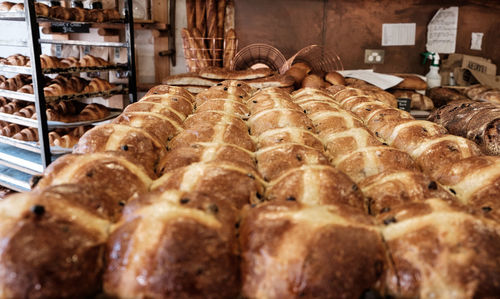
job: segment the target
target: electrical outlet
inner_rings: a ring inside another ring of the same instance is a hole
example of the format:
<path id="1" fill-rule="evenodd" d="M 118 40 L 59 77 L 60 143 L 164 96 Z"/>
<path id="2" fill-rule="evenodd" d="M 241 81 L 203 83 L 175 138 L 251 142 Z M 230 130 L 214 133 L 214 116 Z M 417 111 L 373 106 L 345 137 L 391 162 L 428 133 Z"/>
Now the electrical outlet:
<path id="1" fill-rule="evenodd" d="M 365 64 L 383 64 L 384 62 L 385 50 L 377 49 L 365 49 L 365 58 L 364 60 Z"/>

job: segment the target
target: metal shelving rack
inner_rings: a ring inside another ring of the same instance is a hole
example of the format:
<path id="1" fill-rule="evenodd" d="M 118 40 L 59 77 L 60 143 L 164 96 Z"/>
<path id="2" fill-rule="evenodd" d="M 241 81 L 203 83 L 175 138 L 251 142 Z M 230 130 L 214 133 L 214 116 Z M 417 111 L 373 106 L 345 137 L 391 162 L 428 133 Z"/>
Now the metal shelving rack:
<path id="1" fill-rule="evenodd" d="M 18 191 L 25 191 L 30 189 L 29 181 L 32 175 L 39 175 L 60 153 L 51 149 L 48 138 L 49 127 L 46 115 L 46 100 L 44 96 L 44 74 L 53 73 L 72 73 L 96 71 L 108 71 L 119 70 L 128 72 L 128 86 L 121 91 L 122 94 L 128 94 L 129 103 L 137 102 L 137 95 L 133 23 L 132 0 L 125 0 L 124 10 L 125 18 L 119 22 L 111 22 L 124 25 L 125 35 L 125 42 L 99 42 L 68 40 L 49 40 L 40 38 L 40 22 L 81 23 L 77 22 L 54 20 L 48 20 L 44 18 L 37 18 L 35 10 L 34 0 L 24 0 L 25 12 L 1 15 L 0 20 L 26 22 L 28 30 L 27 41 L 0 41 L 0 46 L 28 47 L 30 53 L 31 67 L 11 66 L 1 65 L 0 71 L 13 73 L 30 74 L 32 78 L 34 94 L 29 94 L 5 90 L 0 90 L 0 96 L 13 99 L 34 102 L 37 115 L 37 120 L 23 118 L 8 114 L 0 113 L 0 120 L 25 126 L 38 127 L 39 139 L 38 145 L 0 136 L 0 185 Z M 124 65 L 95 69 L 90 68 L 85 70 L 78 69 L 68 70 L 42 70 L 40 61 L 41 47 L 43 43 L 50 44 L 111 47 L 128 48 L 128 64 Z"/>

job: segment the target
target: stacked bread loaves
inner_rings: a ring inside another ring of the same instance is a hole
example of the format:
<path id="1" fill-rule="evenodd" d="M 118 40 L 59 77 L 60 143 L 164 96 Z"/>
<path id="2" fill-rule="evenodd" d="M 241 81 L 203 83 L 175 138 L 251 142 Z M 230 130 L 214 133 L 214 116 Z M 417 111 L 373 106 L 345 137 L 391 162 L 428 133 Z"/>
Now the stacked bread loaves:
<path id="1" fill-rule="evenodd" d="M 378 293 L 399 298 L 493 298 L 499 293 L 500 263 L 500 224 L 490 216 L 499 211 L 492 204 L 487 212 L 482 203 L 464 200 L 465 189 L 485 183 L 471 181 L 466 171 L 474 165 L 473 175 L 488 179 L 497 173 L 498 163 L 493 157 L 466 158 L 464 146 L 470 146 L 471 156 L 477 147 L 466 139 L 445 135 L 431 123 L 413 131 L 414 119 L 374 97 L 354 89 L 344 89 L 334 96 L 323 90 L 305 88 L 291 95 L 277 87 L 256 92 L 243 82 L 225 81 L 194 97 L 182 89 L 164 86 L 154 88 L 138 102 L 129 106 L 113 124 L 99 126 L 85 133 L 73 153 L 62 157 L 49 166 L 34 191 L 0 201 L 0 237 L 3 245 L 0 252 L 0 298 L 87 298 L 102 290 L 108 297 L 121 298 L 343 298 L 376 297 Z M 454 155 L 447 161 L 436 161 L 440 148 L 426 149 L 441 143 Z M 420 155 L 451 170 L 429 171 Z M 490 179 L 490 195 L 496 192 Z M 430 145 L 425 138 L 434 136 Z"/>

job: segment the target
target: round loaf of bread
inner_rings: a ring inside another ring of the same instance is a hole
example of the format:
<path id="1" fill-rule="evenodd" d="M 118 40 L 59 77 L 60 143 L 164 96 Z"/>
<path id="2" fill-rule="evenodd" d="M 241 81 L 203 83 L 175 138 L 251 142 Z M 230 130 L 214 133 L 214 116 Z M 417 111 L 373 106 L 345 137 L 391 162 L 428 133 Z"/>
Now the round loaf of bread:
<path id="1" fill-rule="evenodd" d="M 341 205 L 306 205 L 289 201 L 281 203 L 267 203 L 248 210 L 240 228 L 242 267 L 243 296 L 250 298 L 267 298 L 271 296 L 275 298 L 358 298 L 369 289 L 376 289 L 383 279 L 383 274 L 386 268 L 386 255 L 382 239 L 371 219 L 355 208 Z"/>
<path id="2" fill-rule="evenodd" d="M 72 191 L 80 190 L 86 193 L 68 192 L 61 187 L 40 192 L 17 193 L 0 202 L 0 237 L 2 241 L 0 252 L 0 293 L 2 298 L 87 298 L 95 296 L 101 290 L 101 278 L 104 250 L 110 224 L 95 208 L 91 202 L 97 203 L 91 194 L 73 185 Z"/>
<path id="3" fill-rule="evenodd" d="M 123 217 L 112 232 L 108 242 L 107 265 L 104 277 L 104 292 L 111 297 L 131 298 L 237 298 L 240 288 L 236 233 L 235 228 L 237 223 L 236 210 L 229 202 L 218 200 L 206 193 L 196 192 L 182 192 L 174 190 L 168 190 L 164 192 L 154 192 L 138 198 L 126 206 Z"/>
<path id="4" fill-rule="evenodd" d="M 500 286 L 496 283 L 500 274 L 500 261 L 497 256 L 500 249 L 500 226 L 497 222 L 469 214 L 462 208 L 453 206 L 439 199 L 428 199 L 423 202 L 408 202 L 378 216 L 386 246 L 391 257 L 392 267 L 387 267 L 386 285 L 388 289 L 388 295 L 398 298 L 444 298 L 450 295 L 457 298 L 495 298 L 500 292 Z"/>

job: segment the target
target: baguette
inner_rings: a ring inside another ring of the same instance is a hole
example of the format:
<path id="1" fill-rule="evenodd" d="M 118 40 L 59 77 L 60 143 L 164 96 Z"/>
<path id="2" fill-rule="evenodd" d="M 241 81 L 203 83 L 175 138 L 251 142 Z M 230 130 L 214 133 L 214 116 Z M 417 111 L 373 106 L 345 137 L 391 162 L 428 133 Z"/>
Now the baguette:
<path id="1" fill-rule="evenodd" d="M 184 53 L 187 66 L 190 71 L 194 71 L 198 70 L 198 66 L 196 56 L 196 44 L 191 34 L 190 29 L 183 28 L 181 31 L 181 35 L 182 37 L 185 50 Z"/>
<path id="2" fill-rule="evenodd" d="M 195 0 L 196 20 L 196 28 L 192 28 L 194 29 L 198 29 L 200 33 L 201 37 L 204 37 L 206 33 L 206 0 Z"/>
<path id="3" fill-rule="evenodd" d="M 236 54 L 237 43 L 236 36 L 234 29 L 229 29 L 226 33 L 224 40 L 223 65 L 224 68 L 228 68 L 229 69 L 232 65 L 232 61 L 234 57 Z"/>
<path id="4" fill-rule="evenodd" d="M 210 64 L 210 56 L 208 50 L 207 50 L 203 41 L 203 34 L 196 28 L 195 27 L 192 31 L 192 36 L 196 46 L 195 48 L 196 50 L 196 55 L 199 66 L 202 69 L 209 66 Z"/>
<path id="5" fill-rule="evenodd" d="M 206 36 L 208 37 L 206 46 L 208 50 L 210 58 L 212 58 L 209 64 L 211 66 L 215 66 L 214 63 L 216 56 L 216 42 L 215 38 L 217 37 L 217 0 L 206 0 L 206 14 L 207 32 Z"/>
<path id="6" fill-rule="evenodd" d="M 215 63 L 215 66 L 223 67 L 223 52 L 224 44 L 223 40 L 224 36 L 224 24 L 226 8 L 226 0 L 218 0 L 217 5 L 217 33 L 216 37 L 218 38 L 216 44 L 216 51 L 214 59 Z"/>
<path id="7" fill-rule="evenodd" d="M 196 28 L 196 0 L 186 0 L 186 10 L 187 22 L 187 26 L 188 30 L 193 30 L 191 29 Z"/>

